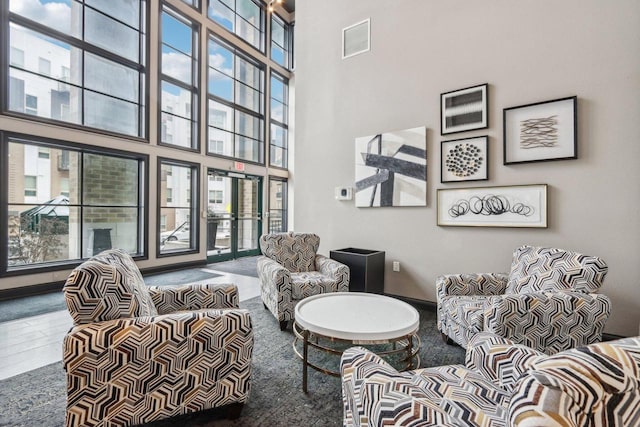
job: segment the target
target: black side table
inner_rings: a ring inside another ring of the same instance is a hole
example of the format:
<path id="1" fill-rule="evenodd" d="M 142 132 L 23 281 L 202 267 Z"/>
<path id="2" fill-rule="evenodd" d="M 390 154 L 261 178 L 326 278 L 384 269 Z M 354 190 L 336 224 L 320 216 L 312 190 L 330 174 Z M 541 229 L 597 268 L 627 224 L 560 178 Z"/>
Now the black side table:
<path id="1" fill-rule="evenodd" d="M 330 258 L 347 265 L 350 269 L 350 277 L 349 290 L 352 292 L 364 292 L 380 294 L 384 293 L 385 253 L 384 251 L 371 250 L 354 248 L 346 248 L 330 251 Z"/>

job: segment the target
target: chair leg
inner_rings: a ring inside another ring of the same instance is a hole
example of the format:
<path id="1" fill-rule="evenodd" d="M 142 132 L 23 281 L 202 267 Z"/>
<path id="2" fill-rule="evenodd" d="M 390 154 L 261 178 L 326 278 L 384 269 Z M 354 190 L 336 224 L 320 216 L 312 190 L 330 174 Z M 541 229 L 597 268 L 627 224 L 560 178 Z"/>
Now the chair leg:
<path id="1" fill-rule="evenodd" d="M 238 419 L 239 418 L 244 407 L 244 403 L 234 403 L 226 406 L 226 418 L 232 420 Z"/>
<path id="2" fill-rule="evenodd" d="M 444 333 L 442 331 L 441 335 L 443 342 L 448 345 L 453 345 L 454 343 L 454 341 Z"/>
<path id="3" fill-rule="evenodd" d="M 287 327 L 288 321 L 286 320 L 284 320 L 279 322 L 280 329 L 281 331 L 285 331 Z"/>

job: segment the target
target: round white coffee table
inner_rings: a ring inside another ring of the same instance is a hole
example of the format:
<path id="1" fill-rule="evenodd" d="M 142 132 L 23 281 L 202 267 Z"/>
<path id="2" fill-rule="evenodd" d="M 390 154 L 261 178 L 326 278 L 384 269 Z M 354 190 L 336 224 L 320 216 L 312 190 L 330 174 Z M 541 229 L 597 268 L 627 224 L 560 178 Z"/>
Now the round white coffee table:
<path id="1" fill-rule="evenodd" d="M 307 393 L 307 371 L 309 367 L 330 375 L 339 376 L 339 372 L 333 371 L 309 362 L 309 348 L 340 356 L 343 351 L 320 343 L 319 338 L 324 338 L 332 342 L 345 342 L 357 345 L 381 344 L 392 343 L 393 347 L 389 350 L 375 352 L 382 356 L 405 353 L 400 361 L 407 370 L 419 366 L 419 355 L 420 341 L 417 333 L 419 325 L 419 315 L 416 309 L 403 301 L 377 294 L 338 292 L 317 295 L 306 298 L 296 305 L 293 329 L 295 336 L 293 347 L 295 353 L 303 362 L 303 391 Z M 298 343 L 302 339 L 302 354 L 298 348 Z"/>

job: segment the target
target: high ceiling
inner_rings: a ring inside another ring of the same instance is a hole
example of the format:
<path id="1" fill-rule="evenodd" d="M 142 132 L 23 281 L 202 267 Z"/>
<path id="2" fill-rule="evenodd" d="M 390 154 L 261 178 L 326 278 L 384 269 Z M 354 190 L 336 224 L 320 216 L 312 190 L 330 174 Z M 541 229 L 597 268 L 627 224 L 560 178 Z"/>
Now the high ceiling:
<path id="1" fill-rule="evenodd" d="M 290 13 L 295 12 L 295 0 L 284 0 L 283 7 Z"/>

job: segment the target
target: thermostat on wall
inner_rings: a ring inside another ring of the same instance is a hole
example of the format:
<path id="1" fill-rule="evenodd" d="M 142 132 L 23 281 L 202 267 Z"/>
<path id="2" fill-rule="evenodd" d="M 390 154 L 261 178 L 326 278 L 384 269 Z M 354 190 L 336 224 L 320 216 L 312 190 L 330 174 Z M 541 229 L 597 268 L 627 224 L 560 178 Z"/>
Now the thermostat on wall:
<path id="1" fill-rule="evenodd" d="M 352 200 L 353 196 L 353 192 L 351 187 L 336 187 L 335 190 L 335 196 L 336 200 Z"/>

